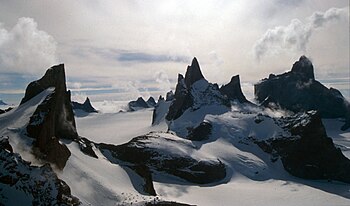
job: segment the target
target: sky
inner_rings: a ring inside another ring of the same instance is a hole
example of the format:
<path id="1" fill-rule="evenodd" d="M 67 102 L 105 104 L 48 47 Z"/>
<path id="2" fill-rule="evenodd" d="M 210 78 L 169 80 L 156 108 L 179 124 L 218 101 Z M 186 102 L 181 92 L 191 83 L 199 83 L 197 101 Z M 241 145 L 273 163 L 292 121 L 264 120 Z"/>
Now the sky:
<path id="1" fill-rule="evenodd" d="M 350 97 L 349 28 L 349 0 L 343 0 L 267 0 L 146 0 L 106 0 L 102 1 L 92 0 L 77 0 L 73 1 L 61 0 L 10 1 L 0 0 L 0 99 L 15 104 L 23 97 L 24 90 L 29 82 L 40 78 L 50 66 L 60 63 L 65 64 L 68 89 L 72 90 L 72 99 L 81 101 L 88 95 L 92 101 L 130 100 L 142 96 L 146 98 L 151 95 L 156 97 L 175 87 L 177 74 L 185 72 L 193 57 L 197 57 L 204 75 L 210 82 L 215 82 L 220 85 L 228 82 L 233 75 L 239 74 L 243 89 L 247 96 L 253 97 L 253 84 L 273 73 L 282 73 L 290 69 L 292 65 L 301 55 L 305 55 L 311 59 L 314 65 L 316 78 L 326 85 L 339 89 L 345 97 Z"/>

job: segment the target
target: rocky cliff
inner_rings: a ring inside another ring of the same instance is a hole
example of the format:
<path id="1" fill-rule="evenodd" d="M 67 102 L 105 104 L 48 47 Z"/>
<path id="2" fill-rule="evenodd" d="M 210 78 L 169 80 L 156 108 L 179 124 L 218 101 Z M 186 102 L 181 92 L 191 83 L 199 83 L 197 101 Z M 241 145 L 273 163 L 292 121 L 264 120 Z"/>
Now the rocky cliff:
<path id="1" fill-rule="evenodd" d="M 322 118 L 340 118 L 338 117 L 346 118 L 349 123 L 350 116 L 350 104 L 342 95 L 339 91 L 333 88 L 329 88 L 329 89 L 316 80 L 314 76 L 314 69 L 310 60 L 306 56 L 301 56 L 299 60 L 293 64 L 291 71 L 278 75 L 271 74 L 269 78 L 261 80 L 259 83 L 255 84 L 255 95 L 258 102 L 265 106 L 277 105 L 282 108 L 295 112 L 302 112 L 312 110 L 317 110 Z M 345 125 L 342 129 L 347 129 L 350 125 Z"/>
<path id="2" fill-rule="evenodd" d="M 42 78 L 29 84 L 26 90 L 25 96 L 22 100 L 21 105 L 46 89 L 50 88 L 54 88 L 53 92 L 45 98 L 45 99 L 36 109 L 27 126 L 27 135 L 35 139 L 34 144 L 35 149 L 34 150 L 37 156 L 42 159 L 46 160 L 57 165 L 58 168 L 63 169 L 67 160 L 70 155 L 70 153 L 67 147 L 59 142 L 59 139 L 77 139 L 78 135 L 76 130 L 75 121 L 70 98 L 70 91 L 67 91 L 66 87 L 64 65 L 60 64 L 49 69 Z"/>

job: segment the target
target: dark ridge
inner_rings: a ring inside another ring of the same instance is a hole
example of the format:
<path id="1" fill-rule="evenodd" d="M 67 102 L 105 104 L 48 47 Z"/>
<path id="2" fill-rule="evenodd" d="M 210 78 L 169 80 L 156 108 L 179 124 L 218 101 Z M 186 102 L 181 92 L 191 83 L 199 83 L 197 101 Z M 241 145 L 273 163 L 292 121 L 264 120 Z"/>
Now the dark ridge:
<path id="1" fill-rule="evenodd" d="M 189 88 L 190 88 L 193 83 L 201 79 L 204 79 L 204 77 L 202 73 L 198 62 L 195 56 L 194 59 L 192 61 L 191 66 L 188 66 L 187 69 L 185 76 L 185 83 L 188 89 Z"/>

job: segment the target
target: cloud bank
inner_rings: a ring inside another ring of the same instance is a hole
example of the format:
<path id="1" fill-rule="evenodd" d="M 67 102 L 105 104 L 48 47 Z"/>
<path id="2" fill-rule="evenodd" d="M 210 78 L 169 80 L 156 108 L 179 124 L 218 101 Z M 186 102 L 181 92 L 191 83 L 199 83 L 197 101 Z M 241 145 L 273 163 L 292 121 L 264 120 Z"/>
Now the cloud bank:
<path id="1" fill-rule="evenodd" d="M 259 60 L 266 55 L 270 54 L 274 54 L 278 53 L 283 50 L 288 50 L 301 51 L 305 52 L 310 39 L 315 29 L 324 27 L 327 23 L 331 22 L 335 22 L 343 19 L 348 21 L 349 17 L 349 7 L 342 8 L 331 8 L 324 12 L 314 12 L 311 16 L 307 18 L 306 22 L 304 23 L 298 19 L 291 20 L 290 24 L 286 26 L 278 26 L 272 29 L 268 29 L 264 35 L 255 43 L 253 50 L 255 58 Z"/>
<path id="2" fill-rule="evenodd" d="M 53 37 L 48 34 L 44 31 L 39 30 L 36 22 L 31 18 L 19 18 L 15 26 L 9 30 L 6 29 L 4 25 L 0 22 L 0 72 L 17 73 L 29 73 L 33 74 L 43 72 L 47 68 L 57 63 L 56 50 L 56 46 L 57 44 Z"/>

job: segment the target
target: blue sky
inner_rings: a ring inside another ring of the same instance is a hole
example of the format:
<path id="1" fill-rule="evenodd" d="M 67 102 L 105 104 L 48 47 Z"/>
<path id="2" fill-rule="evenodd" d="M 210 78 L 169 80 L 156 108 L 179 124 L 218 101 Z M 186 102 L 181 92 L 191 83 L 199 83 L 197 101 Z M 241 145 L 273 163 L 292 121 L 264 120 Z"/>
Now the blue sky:
<path id="1" fill-rule="evenodd" d="M 327 85 L 340 89 L 345 96 L 349 96 L 349 0 L 326 1 L 314 0 L 296 0 L 292 1 L 272 0 L 247 1 L 243 0 L 176 0 L 161 0 L 145 1 L 127 0 L 85 1 L 81 0 L 71 1 L 66 0 L 58 1 L 4 1 L 0 0 L 0 99 L 16 104 L 22 96 L 25 88 L 29 82 L 42 76 L 47 68 L 58 63 L 65 63 L 68 87 L 73 90 L 73 99 L 88 95 L 94 101 L 126 99 L 142 95 L 146 98 L 150 95 L 156 96 L 174 88 L 178 72 L 183 74 L 194 55 L 198 58 L 204 74 L 208 80 L 222 84 L 228 82 L 233 75 L 239 74 L 248 96 L 252 94 L 252 85 L 256 82 L 272 73 L 281 73 L 290 69 L 293 63 L 304 53 L 314 62 L 316 77 Z"/>

